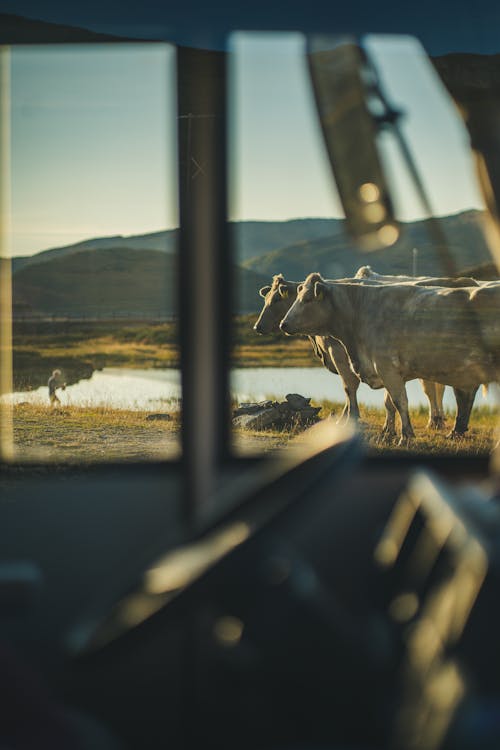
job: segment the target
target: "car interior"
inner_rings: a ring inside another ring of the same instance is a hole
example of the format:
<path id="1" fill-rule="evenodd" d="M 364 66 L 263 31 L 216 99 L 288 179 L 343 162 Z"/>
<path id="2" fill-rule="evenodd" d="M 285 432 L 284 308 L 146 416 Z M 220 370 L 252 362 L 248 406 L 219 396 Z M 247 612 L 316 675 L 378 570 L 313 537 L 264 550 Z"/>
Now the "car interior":
<path id="1" fill-rule="evenodd" d="M 168 47 L 175 113 L 173 176 L 178 217 L 176 290 L 182 411 L 178 451 L 164 457 L 116 459 L 114 452 L 97 461 L 17 455 L 11 403 L 0 399 L 0 748 L 7 750 L 145 750 L 168 747 L 258 750 L 489 750 L 500 742 L 500 683 L 495 664 L 498 642 L 497 566 L 500 548 L 500 456 L 496 429 L 478 451 L 463 437 L 446 452 L 391 445 L 379 451 L 368 446 L 358 424 L 325 418 L 277 450 L 237 451 L 232 420 L 233 317 L 239 292 L 234 270 L 242 240 L 231 222 L 244 198 L 251 165 L 285 204 L 297 181 L 274 165 L 265 142 L 268 135 L 288 149 L 287 130 L 261 109 L 261 159 L 244 161 L 252 115 L 241 90 L 271 73 L 251 78 L 244 60 L 260 61 L 296 45 L 325 178 L 343 207 L 342 240 L 354 266 L 373 265 L 405 234 L 404 191 L 421 211 L 426 256 L 439 277 L 462 277 L 475 265 L 490 263 L 494 285 L 500 265 L 500 67 L 497 8 L 484 3 L 406 7 L 387 2 L 336 7 L 318 3 L 211 5 L 190 1 L 179 6 L 106 2 L 69 5 L 0 0 L 0 395 L 13 392 L 12 289 L 9 192 L 17 185 L 10 114 L 15 56 L 46 50 L 89 50 L 90 58 L 102 48 Z M 467 245 L 467 264 L 434 209 L 448 163 L 441 147 L 424 156 L 427 134 L 420 142 L 405 108 L 416 107 L 415 130 L 433 133 L 433 96 L 453 119 L 481 201 L 480 241 Z M 392 74 L 414 102 L 401 105 L 389 94 Z M 324 255 L 333 278 L 353 275 L 336 271 L 340 256 Z M 359 186 L 370 185 L 377 200 L 359 200 Z M 487 384 L 494 416 L 496 385 Z M 409 239 L 407 262 L 417 264 Z M 287 150 L 291 165 L 302 157 Z"/>

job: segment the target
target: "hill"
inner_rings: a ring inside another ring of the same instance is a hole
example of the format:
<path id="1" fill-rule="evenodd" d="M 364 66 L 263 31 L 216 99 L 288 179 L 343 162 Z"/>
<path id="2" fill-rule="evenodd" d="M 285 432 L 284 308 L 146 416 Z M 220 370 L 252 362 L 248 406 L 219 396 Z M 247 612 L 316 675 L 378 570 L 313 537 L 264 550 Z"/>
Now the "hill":
<path id="1" fill-rule="evenodd" d="M 495 262 L 491 261 L 464 269 L 464 276 L 471 276 L 476 279 L 481 280 L 494 280 L 500 277 L 499 270 Z"/>
<path id="2" fill-rule="evenodd" d="M 342 232 L 342 219 L 297 219 L 286 221 L 254 221 L 230 222 L 236 257 L 238 263 L 255 256 L 305 240 L 311 240 L 338 234 Z M 70 245 L 45 250 L 30 256 L 14 256 L 12 263 L 14 273 L 29 265 L 48 261 L 87 250 L 114 248 L 126 248 L 140 250 L 156 250 L 172 254 L 177 251 L 178 229 L 174 229 L 145 234 L 125 236 L 119 235 L 90 239 Z"/>
<path id="3" fill-rule="evenodd" d="M 18 258 L 13 277 L 14 305 L 19 316 L 31 313 L 83 317 L 135 316 L 161 318 L 175 314 L 176 304 L 177 229 L 124 238 L 120 236 L 92 239 L 73 245 L 49 250 L 27 258 Z M 318 271 L 328 278 L 352 275 L 361 265 L 369 264 L 380 273 L 412 273 L 413 248 L 418 248 L 417 273 L 442 275 L 443 271 L 426 220 L 404 224 L 401 238 L 395 246 L 371 253 L 366 253 L 356 249 L 344 233 L 342 220 L 318 219 L 301 219 L 287 222 L 240 222 L 231 224 L 238 260 L 247 257 L 242 266 L 234 266 L 235 312 L 240 314 L 258 312 L 261 304 L 257 289 L 268 283 L 273 274 L 282 273 L 288 278 L 300 280 L 312 271 Z M 468 211 L 440 219 L 459 272 L 466 274 L 473 267 L 491 275 L 496 273 L 485 266 L 492 261 L 481 231 L 481 211 Z"/>
<path id="4" fill-rule="evenodd" d="M 13 277 L 13 296 L 15 309 L 43 315 L 77 317 L 139 317 L 162 318 L 176 314 L 176 296 L 177 256 L 155 250 L 137 250 L 124 247 L 93 250 L 83 250 L 37 264 L 33 263 L 17 271 Z M 267 280 L 253 271 L 235 267 L 235 281 L 238 291 L 238 304 L 236 312 L 241 314 L 260 310 L 261 304 L 257 291 Z"/>
<path id="5" fill-rule="evenodd" d="M 342 219 L 305 218 L 285 221 L 254 221 L 230 222 L 229 226 L 235 251 L 235 261 L 250 270 L 269 276 L 280 272 L 291 278 L 301 279 L 313 269 L 330 278 L 349 275 L 361 265 L 369 263 L 379 272 L 394 273 L 412 273 L 413 247 L 418 249 L 418 274 L 443 274 L 429 230 L 429 222 L 424 220 L 402 224 L 402 237 L 393 247 L 368 254 L 356 248 L 345 233 Z M 140 235 L 100 237 L 61 247 L 42 251 L 32 256 L 17 257 L 13 259 L 13 273 L 18 273 L 22 268 L 79 253 L 85 250 L 124 249 L 158 251 L 167 254 L 175 254 L 177 248 L 178 230 L 174 229 Z M 459 270 L 491 261 L 481 230 L 481 212 L 472 210 L 441 218 L 440 222 Z"/>
<path id="6" fill-rule="evenodd" d="M 329 237 L 341 236 L 343 232 L 343 219 L 306 218 L 286 221 L 253 221 L 231 222 L 229 227 L 232 232 L 236 258 L 238 263 L 274 250 L 305 241 L 309 241 Z"/>
<path id="7" fill-rule="evenodd" d="M 380 273 L 411 274 L 413 269 L 413 248 L 417 248 L 417 275 L 442 275 L 444 271 L 429 230 L 429 221 L 423 220 L 403 224 L 401 238 L 394 246 L 370 253 L 362 252 L 354 246 L 344 234 L 337 234 L 330 237 L 296 243 L 252 258 L 244 262 L 244 266 L 264 275 L 269 279 L 273 274 L 280 273 L 291 279 L 300 280 L 314 270 L 329 278 L 351 276 L 361 265 L 369 264 Z M 481 230 L 481 211 L 468 211 L 439 219 L 458 271 L 462 272 L 467 268 L 490 262 L 491 258 Z"/>
<path id="8" fill-rule="evenodd" d="M 125 41 L 125 37 L 100 33 L 84 28 L 44 21 L 34 18 L 8 13 L 0 13 L 0 44 L 6 44 L 61 43 L 95 43 Z M 129 41 L 138 41 L 134 39 Z"/>
<path id="9" fill-rule="evenodd" d="M 89 239 L 75 244 L 45 250 L 30 256 L 17 256 L 12 259 L 12 268 L 14 273 L 28 266 L 47 262 L 79 253 L 85 250 L 118 249 L 147 250 L 155 250 L 167 253 L 174 253 L 177 248 L 177 229 L 139 235 L 125 236 L 120 235 Z"/>

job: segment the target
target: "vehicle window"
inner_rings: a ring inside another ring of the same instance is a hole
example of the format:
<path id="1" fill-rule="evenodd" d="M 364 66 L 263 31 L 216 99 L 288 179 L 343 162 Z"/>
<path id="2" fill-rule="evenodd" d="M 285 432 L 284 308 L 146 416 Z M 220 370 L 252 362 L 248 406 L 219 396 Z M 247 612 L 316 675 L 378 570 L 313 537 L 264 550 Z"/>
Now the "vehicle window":
<path id="1" fill-rule="evenodd" d="M 336 189 L 324 136 L 349 104 L 347 99 L 331 103 L 330 120 L 321 122 L 309 72 L 316 52 L 327 56 L 320 64 L 330 65 L 329 55 L 347 41 L 338 39 L 307 39 L 299 34 L 238 33 L 232 36 L 230 103 L 230 214 L 236 258 L 232 392 L 233 441 L 236 451 L 265 451 L 284 446 L 308 424 L 327 418 L 335 424 L 349 417 L 357 419 L 369 450 L 375 454 L 398 450 L 420 453 L 488 453 L 493 443 L 497 412 L 496 371 L 490 360 L 497 345 L 493 331 L 499 300 L 494 283 L 475 293 L 484 281 L 498 279 L 484 232 L 484 206 L 476 178 L 468 134 L 456 108 L 418 42 L 413 38 L 373 36 L 363 39 L 363 53 L 370 64 L 359 75 L 367 78 L 367 109 L 374 122 L 374 137 L 391 195 L 397 225 L 368 253 L 348 231 L 341 191 Z M 377 222 L 383 209 L 376 186 L 368 181 L 359 187 L 359 200 L 368 216 Z M 338 283 L 339 279 L 352 279 L 363 266 L 368 280 Z M 295 299 L 302 294 L 303 300 L 295 305 L 295 320 L 283 320 Z M 459 277 L 466 290 L 450 289 L 450 278 Z M 385 114 L 397 121 L 398 129 L 381 124 Z M 336 327 L 331 323 L 332 305 L 336 305 Z M 317 306 L 312 318 L 308 306 L 312 299 Z M 329 284 L 337 279 L 335 300 Z M 429 302 L 410 302 L 410 295 Z M 418 303 L 418 312 L 408 313 Z"/>
<path id="2" fill-rule="evenodd" d="M 2 253 L 12 259 L 12 349 L 3 345 L 3 373 L 11 371 L 11 387 L 2 387 L 3 451 L 18 461 L 36 462 L 151 460 L 176 456 L 179 452 L 180 398 L 177 311 L 177 188 L 175 62 L 173 47 L 165 44 L 14 47 L 4 59 L 4 77 L 11 87 L 9 100 L 4 94 L 2 117 L 5 131 L 10 116 L 10 144 L 3 142 L 3 165 L 10 159 L 10 174 L 3 170 L 5 189 L 10 176 L 10 209 L 4 200 L 2 221 L 10 223 L 10 235 L 4 239 Z M 7 266 L 5 262 L 3 277 L 7 288 Z"/>

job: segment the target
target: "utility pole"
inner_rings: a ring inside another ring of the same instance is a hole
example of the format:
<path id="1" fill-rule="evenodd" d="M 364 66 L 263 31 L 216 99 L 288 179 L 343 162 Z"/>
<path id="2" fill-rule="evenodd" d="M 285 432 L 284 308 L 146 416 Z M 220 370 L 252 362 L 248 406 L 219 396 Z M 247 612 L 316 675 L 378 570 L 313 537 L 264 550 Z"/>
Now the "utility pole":
<path id="1" fill-rule="evenodd" d="M 418 250 L 415 246 L 412 251 L 412 276 L 415 277 L 417 276 L 417 266 L 418 254 Z"/>

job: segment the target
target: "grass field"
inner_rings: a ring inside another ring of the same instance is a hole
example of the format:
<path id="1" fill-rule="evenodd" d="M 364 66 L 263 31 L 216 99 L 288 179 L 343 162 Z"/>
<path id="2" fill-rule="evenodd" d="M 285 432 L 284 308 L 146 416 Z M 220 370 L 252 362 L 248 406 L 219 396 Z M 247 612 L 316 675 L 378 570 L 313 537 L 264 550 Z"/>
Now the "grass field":
<path id="1" fill-rule="evenodd" d="M 15 458 L 19 461 L 57 463 L 76 462 L 83 463 L 109 461 L 150 461 L 176 458 L 180 452 L 180 414 L 172 411 L 168 421 L 148 419 L 150 412 L 112 410 L 103 408 L 75 407 L 53 408 L 26 404 L 14 406 L 13 415 Z M 494 445 L 498 414 L 484 407 L 474 410 L 469 431 L 461 440 L 447 440 L 446 435 L 452 424 L 452 418 L 448 418 L 447 429 L 439 432 L 426 430 L 427 412 L 423 408 L 410 411 L 417 437 L 410 447 L 398 447 L 396 443 L 380 443 L 379 436 L 385 415 L 381 409 L 365 409 L 361 408 L 361 429 L 368 451 L 377 454 L 396 451 L 427 454 L 482 455 L 489 453 Z M 260 432 L 233 430 L 234 448 L 237 453 L 258 453 L 286 447 L 300 433 L 296 430 Z M 340 414 L 342 405 L 321 401 L 320 417 L 335 420 L 331 413 Z"/>
<path id="2" fill-rule="evenodd" d="M 19 404 L 13 409 L 14 453 L 16 460 L 51 462 L 62 463 L 75 460 L 81 462 L 136 460 L 154 460 L 177 456 L 180 450 L 179 435 L 179 413 L 172 413 L 169 421 L 148 421 L 149 412 L 115 410 L 106 408 L 72 407 L 54 408 L 28 404 Z"/>
<path id="3" fill-rule="evenodd" d="M 178 328 L 175 322 L 153 324 L 135 323 L 121 323 L 117 321 L 87 322 L 75 321 L 17 323 L 14 327 L 13 338 L 14 355 L 24 370 L 39 369 L 42 361 L 45 369 L 55 367 L 60 359 L 90 362 L 95 369 L 106 367 L 167 368 L 179 366 Z M 252 331 L 257 315 L 236 316 L 233 321 L 232 336 L 234 345 L 232 351 L 232 366 L 243 367 L 262 366 L 312 366 L 320 364 L 313 354 L 309 340 L 301 337 L 286 337 L 281 333 L 261 336 Z"/>

